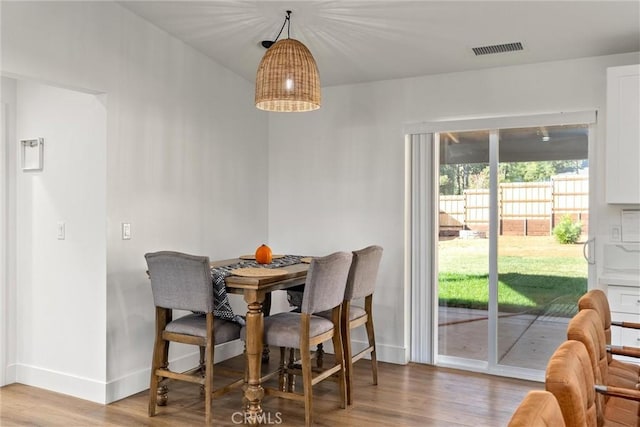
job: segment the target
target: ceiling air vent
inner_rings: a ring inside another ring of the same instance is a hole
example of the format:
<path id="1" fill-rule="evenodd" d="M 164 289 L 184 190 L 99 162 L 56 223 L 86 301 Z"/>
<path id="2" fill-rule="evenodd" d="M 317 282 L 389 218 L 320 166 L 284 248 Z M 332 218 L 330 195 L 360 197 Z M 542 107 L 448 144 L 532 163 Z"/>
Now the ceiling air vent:
<path id="1" fill-rule="evenodd" d="M 472 48 L 472 49 L 476 56 L 483 55 L 501 53 L 513 52 L 523 50 L 522 42 L 516 42 L 512 43 L 502 44 L 497 45 L 485 46 Z"/>

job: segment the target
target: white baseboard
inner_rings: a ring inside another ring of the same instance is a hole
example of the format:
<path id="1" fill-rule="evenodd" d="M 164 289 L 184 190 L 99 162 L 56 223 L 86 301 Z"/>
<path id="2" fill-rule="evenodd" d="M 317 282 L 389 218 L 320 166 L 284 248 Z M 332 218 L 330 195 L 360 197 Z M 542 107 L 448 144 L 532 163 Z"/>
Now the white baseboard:
<path id="1" fill-rule="evenodd" d="M 7 379 L 14 379 L 10 383 L 15 382 L 48 390 L 103 404 L 107 404 L 149 389 L 150 373 L 150 367 L 126 375 L 111 381 L 105 382 L 33 366 L 21 364 L 17 364 L 7 367 Z M 216 363 L 241 354 L 245 347 L 240 340 L 230 342 L 222 344 L 216 347 L 214 361 Z M 192 368 L 199 363 L 199 352 L 197 351 L 170 361 L 170 365 L 173 370 L 182 371 Z"/>
<path id="2" fill-rule="evenodd" d="M 408 350 L 406 347 L 388 345 L 376 343 L 377 361 L 384 362 L 403 365 L 409 363 Z M 359 347 L 353 347 L 355 348 L 362 348 L 366 347 L 369 343 L 362 341 L 354 341 L 354 344 Z M 368 354 L 365 358 L 369 358 Z"/>
<path id="3" fill-rule="evenodd" d="M 380 362 L 384 362 L 403 365 L 409 363 L 408 352 L 405 347 L 387 345 L 378 343 L 376 343 L 377 360 Z M 354 353 L 356 353 L 361 349 L 363 349 L 368 346 L 368 342 L 356 340 L 352 340 L 352 348 Z M 333 347 L 331 341 L 324 343 L 324 350 L 329 353 L 333 353 Z M 368 353 L 363 359 L 370 359 L 370 355 Z"/>
<path id="4" fill-rule="evenodd" d="M 16 379 L 7 383 L 16 382 L 69 395 L 102 404 L 107 404 L 149 389 L 150 367 L 128 374 L 116 379 L 105 382 L 33 366 L 21 364 L 7 366 L 7 379 Z M 377 344 L 377 351 L 378 361 L 399 364 L 404 364 L 408 363 L 407 351 L 405 347 Z M 243 342 L 237 340 L 215 347 L 215 363 L 240 355 L 244 349 Z M 170 361 L 171 368 L 177 371 L 189 369 L 198 364 L 199 356 L 197 351 Z M 354 351 L 365 347 L 366 342 L 353 340 Z M 325 345 L 326 352 L 332 353 L 333 349 L 330 342 Z"/>
<path id="5" fill-rule="evenodd" d="M 6 369 L 4 375 L 4 380 L 2 384 L 0 384 L 0 387 L 9 384 L 15 383 L 16 381 L 16 366 L 15 364 L 11 364 L 6 367 Z"/>
<path id="6" fill-rule="evenodd" d="M 76 397 L 98 403 L 105 403 L 105 383 L 101 381 L 96 380 L 66 373 L 29 365 L 21 364 L 16 364 L 16 371 L 15 382 L 56 392 Z"/>

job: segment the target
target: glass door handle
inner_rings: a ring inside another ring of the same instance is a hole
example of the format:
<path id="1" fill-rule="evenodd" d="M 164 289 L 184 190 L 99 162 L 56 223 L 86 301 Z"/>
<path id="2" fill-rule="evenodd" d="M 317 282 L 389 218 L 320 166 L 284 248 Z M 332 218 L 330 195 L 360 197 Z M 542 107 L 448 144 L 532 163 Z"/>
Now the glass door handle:
<path id="1" fill-rule="evenodd" d="M 583 256 L 587 262 L 588 264 L 593 265 L 595 264 L 595 253 L 592 257 L 591 243 L 595 243 L 595 237 L 592 238 L 587 240 L 586 240 L 583 245 Z"/>

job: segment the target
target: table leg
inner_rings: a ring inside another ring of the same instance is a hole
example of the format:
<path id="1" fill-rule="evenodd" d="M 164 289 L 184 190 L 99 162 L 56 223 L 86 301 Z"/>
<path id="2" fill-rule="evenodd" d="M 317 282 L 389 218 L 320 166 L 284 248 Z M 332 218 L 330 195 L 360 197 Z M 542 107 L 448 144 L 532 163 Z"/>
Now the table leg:
<path id="1" fill-rule="evenodd" d="M 261 370 L 261 361 L 263 346 L 263 335 L 264 329 L 262 305 L 265 296 L 255 292 L 246 292 L 245 299 L 248 305 L 248 310 L 246 318 L 246 351 L 248 374 L 248 380 L 244 390 L 244 395 L 246 404 L 245 411 L 245 419 L 251 424 L 257 424 L 261 418 L 262 412 L 261 403 L 264 396 L 264 390 L 260 384 Z"/>

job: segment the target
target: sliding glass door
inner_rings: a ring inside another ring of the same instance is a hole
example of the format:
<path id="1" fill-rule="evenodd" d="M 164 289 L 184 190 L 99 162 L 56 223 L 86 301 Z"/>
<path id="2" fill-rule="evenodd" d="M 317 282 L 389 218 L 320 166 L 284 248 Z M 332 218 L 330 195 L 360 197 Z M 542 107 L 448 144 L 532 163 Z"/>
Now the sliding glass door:
<path id="1" fill-rule="evenodd" d="M 439 179 L 437 191 L 439 210 L 436 231 L 438 236 L 434 277 L 436 281 L 437 316 L 435 363 L 529 378 L 541 378 L 550 355 L 565 338 L 567 322 L 576 311 L 578 298 L 587 290 L 588 262 L 583 258 L 583 244 L 588 238 L 589 204 L 588 152 L 590 127 L 586 124 L 553 124 L 466 131 L 433 132 Z"/>
<path id="2" fill-rule="evenodd" d="M 587 291 L 588 265 L 583 256 L 583 243 L 587 240 L 589 179 L 588 156 L 588 127 L 584 125 L 572 125 L 507 129 L 499 131 L 498 182 L 497 279 L 497 364 L 544 371 L 549 358 L 558 345 L 565 340 L 568 320 L 577 312 L 577 299 Z"/>
<path id="3" fill-rule="evenodd" d="M 438 263 L 438 354 L 486 362 L 488 358 L 488 307 L 489 285 L 489 197 L 489 131 L 468 132 L 446 132 L 438 135 L 439 155 L 439 218 Z"/>

